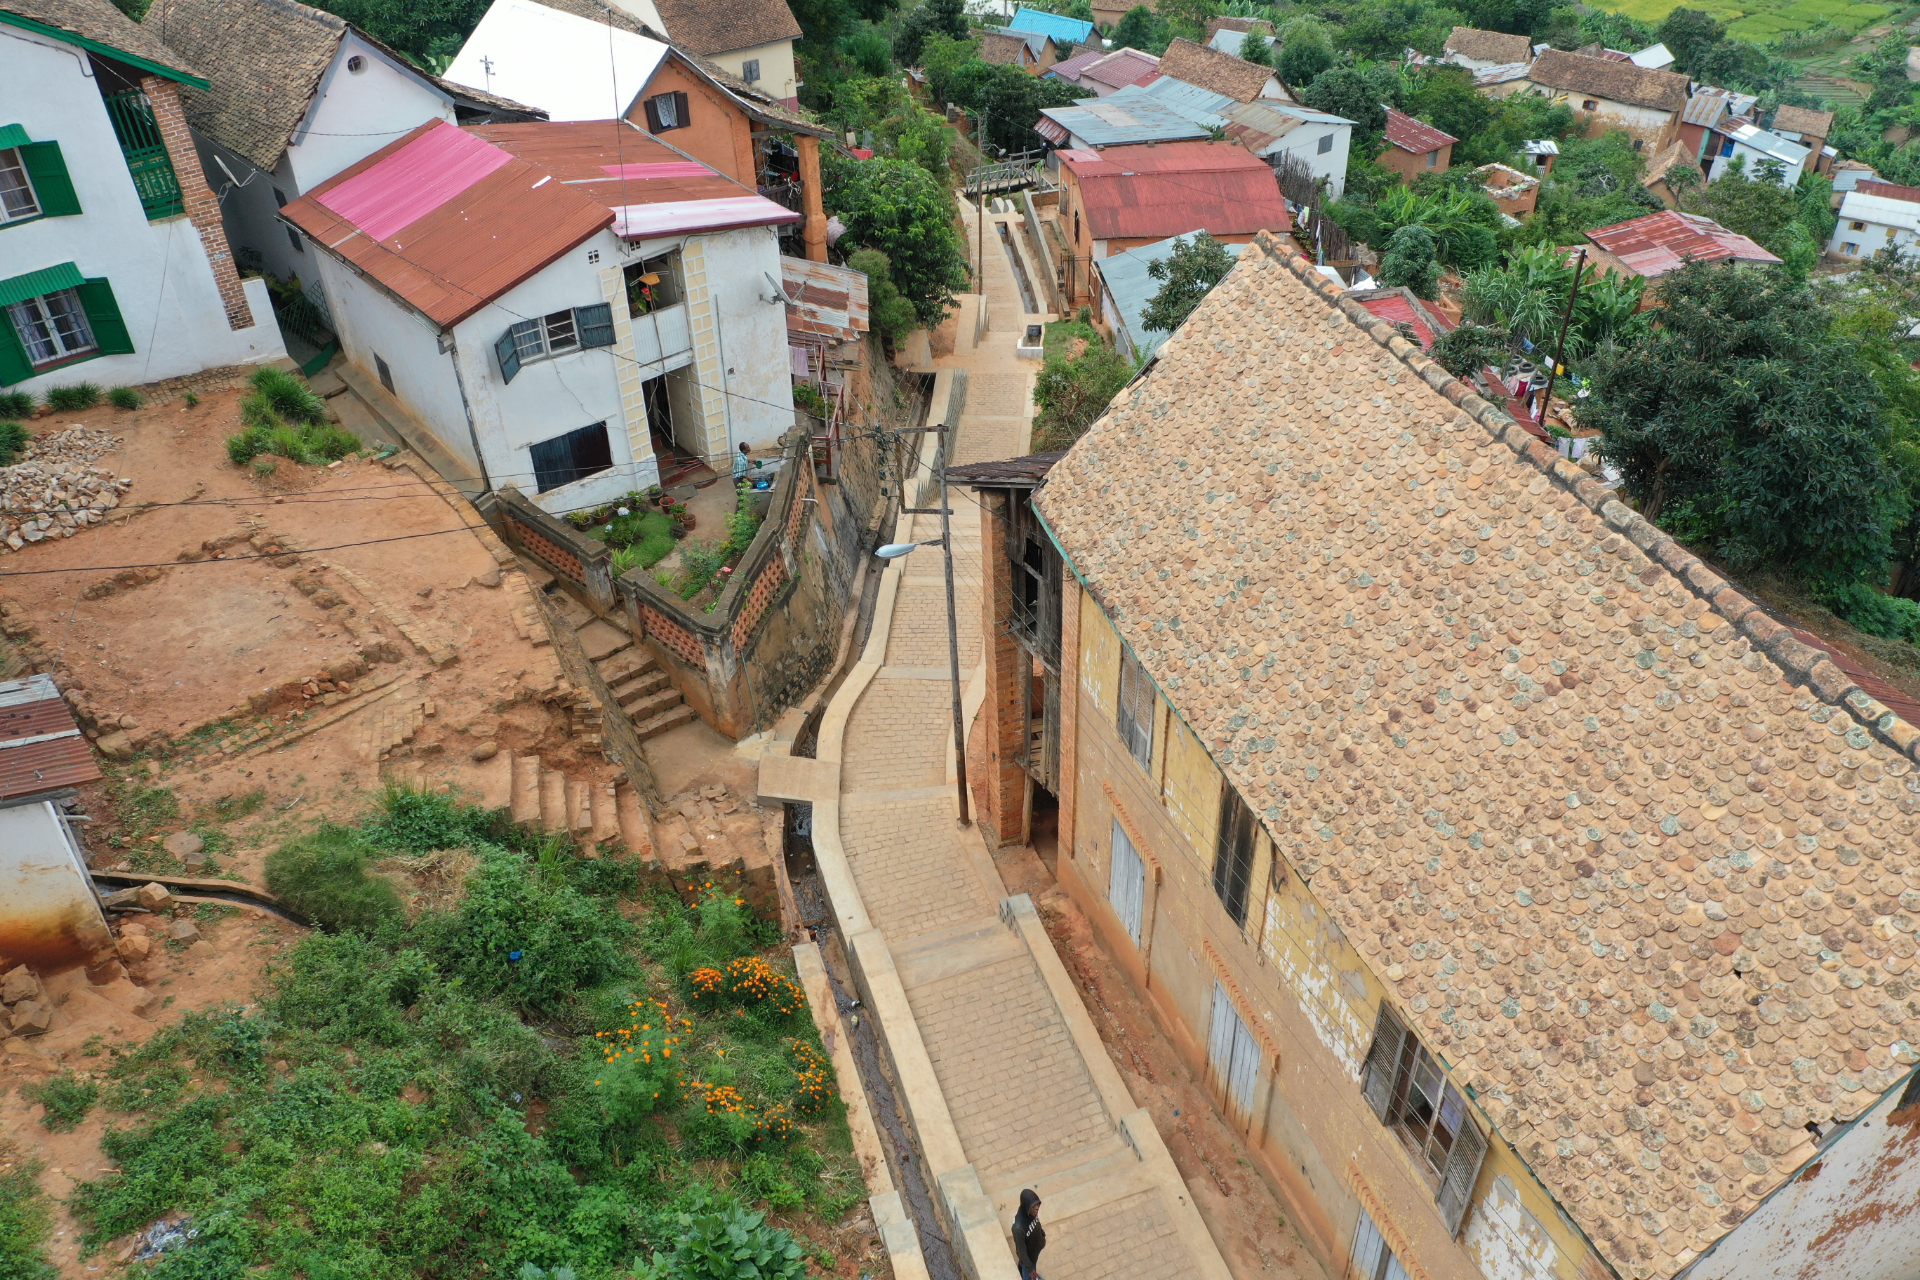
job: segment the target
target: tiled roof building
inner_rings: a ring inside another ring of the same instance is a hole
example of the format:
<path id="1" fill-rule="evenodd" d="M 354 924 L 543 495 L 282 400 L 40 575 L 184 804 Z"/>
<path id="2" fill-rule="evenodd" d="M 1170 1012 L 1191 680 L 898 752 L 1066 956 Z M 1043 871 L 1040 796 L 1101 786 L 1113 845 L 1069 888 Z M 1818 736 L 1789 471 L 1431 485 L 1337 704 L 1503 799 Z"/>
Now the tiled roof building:
<path id="1" fill-rule="evenodd" d="M 1034 503 L 1068 563 L 1061 687 L 1105 690 L 1062 712 L 1061 880 L 1082 883 L 1122 953 L 1149 947 L 1157 997 L 1207 1043 L 1209 983 L 1215 1039 L 1256 1027 L 1251 1055 L 1283 1076 L 1293 1114 L 1278 1161 L 1313 1172 L 1330 1258 L 1383 1248 L 1437 1276 L 1475 1275 L 1504 1204 L 1528 1202 L 1552 1274 L 1669 1278 L 1703 1257 L 1693 1276 L 1762 1275 L 1731 1261 L 1803 1200 L 1768 1199 L 1856 1142 L 1889 1153 L 1877 1214 L 1905 1214 L 1916 1169 L 1879 1124 L 1847 1128 L 1874 1107 L 1893 1108 L 1920 1052 L 1914 937 L 1920 908 L 1920 735 L 1689 553 L 1442 370 L 1266 234 L 1050 474 Z M 1486 1165 L 1439 1161 L 1438 1215 L 1394 1203 L 1418 1184 L 1366 1108 L 1403 1136 L 1417 1118 L 1388 1096 L 1395 1066 L 1416 1056 L 1454 1082 L 1448 1101 L 1492 1128 Z M 1358 970 L 1303 961 L 1284 913 L 1304 894 L 1323 955 L 1356 954 Z M 1187 740 L 1229 789 L 1217 804 L 1175 756 Z M 1114 736 L 1123 744 L 1106 781 L 1071 780 Z M 1130 890 L 1104 903 L 1111 883 L 1150 863 L 1144 916 Z M 1810 1225 L 1778 1235 L 1781 1269 L 1824 1230 Z M 1267 959 L 1256 968 L 1238 919 Z"/>

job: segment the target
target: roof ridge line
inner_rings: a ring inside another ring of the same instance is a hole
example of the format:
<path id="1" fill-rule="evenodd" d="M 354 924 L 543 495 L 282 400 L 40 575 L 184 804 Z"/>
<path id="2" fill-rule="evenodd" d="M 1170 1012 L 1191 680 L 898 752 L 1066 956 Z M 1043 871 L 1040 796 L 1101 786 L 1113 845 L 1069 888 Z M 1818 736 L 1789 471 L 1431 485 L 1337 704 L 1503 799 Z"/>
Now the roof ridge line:
<path id="1" fill-rule="evenodd" d="M 1584 471 L 1532 436 L 1511 417 L 1447 371 L 1385 321 L 1372 315 L 1347 291 L 1338 289 L 1312 266 L 1302 252 L 1263 230 L 1252 243 L 1339 311 L 1434 390 L 1559 488 L 1569 493 L 1656 564 L 1667 571 L 1795 681 L 1806 686 L 1823 702 L 1842 709 L 1866 732 L 1910 760 L 1920 764 L 1920 729 L 1906 722 L 1855 683 L 1825 653 L 1802 642 L 1752 598 L 1709 568 L 1698 556 L 1628 506 Z"/>

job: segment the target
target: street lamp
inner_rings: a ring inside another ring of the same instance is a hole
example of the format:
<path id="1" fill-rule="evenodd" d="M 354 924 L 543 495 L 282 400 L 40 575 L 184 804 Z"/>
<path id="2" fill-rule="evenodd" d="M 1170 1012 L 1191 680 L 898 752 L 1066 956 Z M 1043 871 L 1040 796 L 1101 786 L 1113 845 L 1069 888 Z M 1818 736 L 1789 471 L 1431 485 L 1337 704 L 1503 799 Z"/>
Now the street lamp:
<path id="1" fill-rule="evenodd" d="M 937 451 L 938 476 L 940 487 L 940 512 L 943 531 L 941 537 L 921 542 L 891 543 L 877 548 L 874 553 L 879 558 L 890 561 L 908 554 L 922 546 L 939 546 L 943 548 L 949 646 L 953 736 L 956 758 L 958 824 L 963 827 L 971 825 L 959 660 L 958 655 L 954 573 L 946 467 L 950 428 L 939 428 L 942 432 Z"/>

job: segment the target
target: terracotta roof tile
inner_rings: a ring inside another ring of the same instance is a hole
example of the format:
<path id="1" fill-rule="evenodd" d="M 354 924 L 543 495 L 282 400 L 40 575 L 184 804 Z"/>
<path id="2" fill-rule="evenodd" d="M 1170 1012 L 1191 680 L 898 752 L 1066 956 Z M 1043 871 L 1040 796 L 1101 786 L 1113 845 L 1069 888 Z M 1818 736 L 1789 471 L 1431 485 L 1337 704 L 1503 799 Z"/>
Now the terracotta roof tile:
<path id="1" fill-rule="evenodd" d="M 1182 719 L 1201 739 L 1423 1038 L 1619 1275 L 1639 1280 L 1673 1276 L 1813 1156 L 1807 1123 L 1858 1117 L 1920 1061 L 1920 1015 L 1911 1006 L 1920 894 L 1920 778 L 1907 751 L 1920 737 L 1733 588 L 1338 292 L 1277 237 L 1261 236 L 1167 345 L 1154 372 L 1124 391 L 1053 471 L 1036 501 L 1065 554 Z"/>
<path id="2" fill-rule="evenodd" d="M 1196 44 L 1183 38 L 1176 38 L 1160 58 L 1159 74 L 1227 96 L 1239 102 L 1248 102 L 1262 96 L 1268 80 L 1277 74 L 1271 69 L 1248 62 L 1235 56 Z"/>
<path id="3" fill-rule="evenodd" d="M 1393 146 L 1416 155 L 1434 151 L 1460 140 L 1424 122 L 1390 107 L 1386 111 L 1385 139 Z"/>
<path id="4" fill-rule="evenodd" d="M 1774 132 L 1793 132 L 1813 137 L 1824 138 L 1830 133 L 1835 117 L 1833 112 L 1786 105 L 1777 109 L 1772 126 Z"/>
<path id="5" fill-rule="evenodd" d="M 799 38 L 804 34 L 784 0 L 726 0 L 725 4 L 707 0 L 656 0 L 656 7 L 671 39 L 704 57 Z"/>
<path id="6" fill-rule="evenodd" d="M 1031 59 L 1027 41 L 1021 36 L 1002 32 L 982 31 L 976 37 L 979 43 L 978 57 L 983 62 L 991 64 L 1024 65 Z"/>
<path id="7" fill-rule="evenodd" d="M 1683 111 L 1688 99 L 1689 79 L 1679 74 L 1642 68 L 1633 64 L 1549 49 L 1534 60 L 1528 78 L 1534 83 L 1573 94 L 1583 94 L 1625 104 L 1675 112 Z"/>
<path id="8" fill-rule="evenodd" d="M 158 33 L 143 24 L 135 22 L 108 0 L 3 0 L 0 10 L 67 32 L 191 77 L 200 77 L 204 72 L 178 51 L 170 47 Z"/>
<path id="9" fill-rule="evenodd" d="M 1455 26 L 1444 44 L 1444 52 L 1459 54 L 1464 57 L 1497 65 L 1528 62 L 1533 56 L 1531 40 L 1528 36 Z"/>

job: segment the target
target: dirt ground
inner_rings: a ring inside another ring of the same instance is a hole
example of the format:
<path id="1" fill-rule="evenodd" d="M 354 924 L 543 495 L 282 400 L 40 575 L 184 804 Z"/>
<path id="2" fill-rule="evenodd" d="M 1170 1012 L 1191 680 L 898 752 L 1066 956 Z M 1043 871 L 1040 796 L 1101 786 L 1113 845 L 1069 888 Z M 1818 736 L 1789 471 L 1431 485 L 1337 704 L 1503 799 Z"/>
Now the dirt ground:
<path id="1" fill-rule="evenodd" d="M 1110 1057 L 1137 1103 L 1149 1111 L 1231 1272 L 1242 1280 L 1326 1280 L 1326 1275 L 1289 1225 L 1283 1206 L 1249 1161 L 1244 1141 L 1224 1123 L 1203 1082 L 1198 1080 L 1154 1021 L 1147 1006 L 1097 943 L 1087 918 L 1057 884 L 1053 870 L 1053 815 L 1036 818 L 1034 845 L 1002 846 L 993 857 L 1008 894 L 1030 893 L 1059 956 L 1078 987 Z M 969 768 L 976 812 L 985 804 L 985 734 L 969 733 Z"/>

